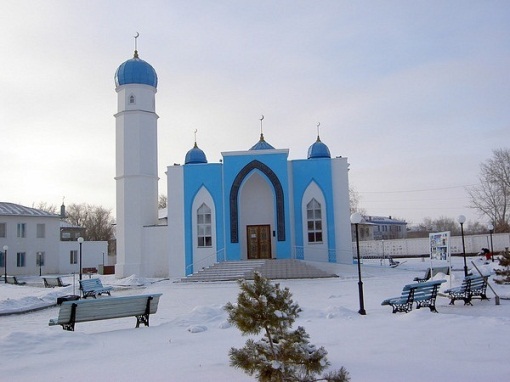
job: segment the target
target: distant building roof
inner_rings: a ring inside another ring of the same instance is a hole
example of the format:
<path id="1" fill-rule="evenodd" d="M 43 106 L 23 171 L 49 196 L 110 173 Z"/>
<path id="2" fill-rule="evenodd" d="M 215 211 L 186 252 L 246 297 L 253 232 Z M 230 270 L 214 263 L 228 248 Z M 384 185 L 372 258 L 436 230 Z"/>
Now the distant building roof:
<path id="1" fill-rule="evenodd" d="M 56 214 L 41 210 L 20 205 L 12 203 L 0 202 L 0 216 L 20 216 L 43 217 L 50 217 L 59 218 L 60 216 Z"/>
<path id="2" fill-rule="evenodd" d="M 60 227 L 63 228 L 71 228 L 82 229 L 83 227 L 75 225 L 65 221 L 61 221 L 60 223 Z"/>
<path id="3" fill-rule="evenodd" d="M 377 224 L 398 224 L 403 225 L 401 224 L 406 224 L 408 223 L 404 220 L 394 219 L 390 216 L 389 217 L 375 216 L 365 216 L 363 217 L 366 222 L 369 222 Z"/>

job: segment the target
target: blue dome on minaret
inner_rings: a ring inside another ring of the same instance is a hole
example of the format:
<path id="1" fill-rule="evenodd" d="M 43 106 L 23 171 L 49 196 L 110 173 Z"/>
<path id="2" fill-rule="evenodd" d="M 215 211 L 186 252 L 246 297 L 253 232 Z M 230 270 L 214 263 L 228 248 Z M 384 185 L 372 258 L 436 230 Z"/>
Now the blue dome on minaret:
<path id="1" fill-rule="evenodd" d="M 193 164 L 208 163 L 207 159 L 205 154 L 197 145 L 195 141 L 194 147 L 187 152 L 185 159 L 185 164 Z"/>
<path id="2" fill-rule="evenodd" d="M 328 146 L 326 145 L 321 141 L 319 136 L 317 136 L 317 138 L 316 142 L 309 147 L 308 152 L 308 159 L 317 158 L 331 158 L 330 152 Z"/>
<path id="3" fill-rule="evenodd" d="M 156 72 L 150 64 L 139 58 L 137 49 L 135 50 L 133 58 L 126 61 L 119 66 L 115 74 L 115 82 L 117 87 L 122 85 L 131 84 L 143 84 L 155 87 L 157 87 L 158 79 Z"/>

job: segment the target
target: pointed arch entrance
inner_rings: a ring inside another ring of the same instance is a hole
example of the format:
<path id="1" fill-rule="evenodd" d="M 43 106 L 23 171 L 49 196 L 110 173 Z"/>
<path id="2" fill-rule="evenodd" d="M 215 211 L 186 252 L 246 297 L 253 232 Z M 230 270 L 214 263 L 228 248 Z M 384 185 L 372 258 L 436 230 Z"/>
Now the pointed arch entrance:
<path id="1" fill-rule="evenodd" d="M 257 160 L 254 160 L 243 167 L 234 180 L 230 192 L 229 202 L 230 210 L 230 239 L 231 243 L 239 243 L 239 205 L 238 207 L 239 192 L 242 184 L 245 179 L 252 171 L 257 170 L 266 176 L 273 188 L 275 197 L 276 213 L 276 232 L 278 241 L 286 241 L 285 228 L 284 195 L 282 186 L 276 174 L 265 164 Z"/>

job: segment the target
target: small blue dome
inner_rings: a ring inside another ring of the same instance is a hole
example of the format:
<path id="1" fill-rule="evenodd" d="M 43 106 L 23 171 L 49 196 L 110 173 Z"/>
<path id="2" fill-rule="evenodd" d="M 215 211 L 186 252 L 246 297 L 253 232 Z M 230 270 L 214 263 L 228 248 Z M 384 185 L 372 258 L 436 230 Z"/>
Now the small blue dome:
<path id="1" fill-rule="evenodd" d="M 328 147 L 320 140 L 319 135 L 316 142 L 309 147 L 308 152 L 308 159 L 315 158 L 331 158 L 330 152 Z"/>
<path id="2" fill-rule="evenodd" d="M 156 72 L 152 66 L 145 61 L 139 58 L 136 50 L 134 56 L 134 57 L 126 61 L 119 66 L 115 74 L 115 80 L 116 86 L 119 86 L 127 84 L 143 84 L 157 87 L 158 79 Z"/>
<path id="3" fill-rule="evenodd" d="M 263 134 L 261 134 L 260 139 L 255 145 L 250 148 L 250 150 L 261 150 L 274 149 L 274 147 L 265 141 L 264 138 Z"/>
<path id="4" fill-rule="evenodd" d="M 199 148 L 198 147 L 196 143 L 195 143 L 194 147 L 190 150 L 187 153 L 185 159 L 185 164 L 191 164 L 208 163 L 207 160 L 205 153 Z"/>

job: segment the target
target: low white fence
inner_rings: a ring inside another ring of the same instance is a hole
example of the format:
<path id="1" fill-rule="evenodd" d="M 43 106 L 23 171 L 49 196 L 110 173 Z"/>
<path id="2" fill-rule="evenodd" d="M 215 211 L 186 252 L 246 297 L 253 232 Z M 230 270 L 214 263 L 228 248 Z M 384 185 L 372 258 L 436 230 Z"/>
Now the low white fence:
<path id="1" fill-rule="evenodd" d="M 359 241 L 360 257 L 367 258 L 409 257 L 418 256 L 429 255 L 430 251 L 430 247 L 429 238 L 420 238 L 416 239 L 406 239 L 367 241 Z M 476 254 L 480 252 L 482 248 L 487 248 L 491 250 L 490 235 L 486 234 L 482 235 L 464 235 L 464 241 L 466 254 Z M 499 233 L 492 235 L 492 239 L 493 249 L 495 253 L 501 252 L 510 247 L 510 233 Z M 450 255 L 462 254 L 462 236 L 450 236 Z M 353 257 L 356 257 L 356 241 L 352 243 Z"/>

